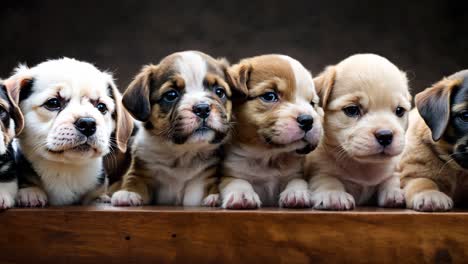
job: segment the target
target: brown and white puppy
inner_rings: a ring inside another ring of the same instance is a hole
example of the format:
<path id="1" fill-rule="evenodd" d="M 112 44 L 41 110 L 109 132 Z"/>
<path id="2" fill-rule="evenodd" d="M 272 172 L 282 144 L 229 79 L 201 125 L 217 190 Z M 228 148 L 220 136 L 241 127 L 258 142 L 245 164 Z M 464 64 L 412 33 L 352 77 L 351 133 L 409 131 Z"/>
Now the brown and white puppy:
<path id="1" fill-rule="evenodd" d="M 3 83 L 3 81 L 0 81 L 0 210 L 13 207 L 15 203 L 15 199 L 18 189 L 17 168 L 14 157 L 13 138 L 23 130 L 23 116 L 16 102 L 12 97 L 10 92 Z"/>
<path id="2" fill-rule="evenodd" d="M 124 177 L 121 189 L 112 195 L 112 204 L 116 206 L 133 206 L 150 204 L 194 206 L 204 205 L 215 206 L 218 200 L 216 194 L 216 172 L 221 158 L 219 154 L 220 146 L 230 138 L 231 124 L 231 91 L 227 81 L 227 62 L 223 59 L 217 60 L 203 53 L 195 51 L 177 52 L 166 57 L 157 65 L 145 66 L 125 92 L 123 98 L 123 104 L 136 119 L 143 122 L 143 126 L 137 133 L 134 139 L 131 168 Z M 213 195 L 207 196 L 211 191 Z"/>
<path id="3" fill-rule="evenodd" d="M 312 201 L 314 209 L 337 210 L 350 210 L 357 204 L 361 205 L 369 202 L 376 192 L 378 205 L 385 207 L 392 207 L 403 206 L 404 199 L 399 180 L 393 173 L 405 145 L 405 133 L 408 123 L 407 112 L 410 108 L 410 95 L 408 89 L 408 82 L 405 74 L 385 58 L 371 54 L 359 54 L 350 57 L 334 66 L 330 66 L 314 80 L 318 91 L 320 95 L 325 113 L 324 128 L 324 137 L 318 148 L 307 157 L 306 168 L 306 173 L 310 178 L 310 186 L 312 193 Z"/>
<path id="4" fill-rule="evenodd" d="M 263 55 L 242 60 L 239 64 L 233 66 L 230 70 L 234 85 L 240 95 L 234 106 L 234 111 L 236 119 L 235 131 L 232 142 L 226 147 L 226 156 L 223 165 L 223 177 L 220 186 L 223 208 L 237 209 L 256 208 L 261 206 L 310 207 L 310 198 L 307 183 L 303 178 L 303 165 L 305 154 L 310 152 L 317 146 L 322 135 L 322 126 L 323 112 L 318 105 L 319 98 L 316 92 L 311 74 L 296 60 L 290 57 L 282 55 Z"/>
<path id="5" fill-rule="evenodd" d="M 408 145 L 400 162 L 401 180 L 405 193 L 407 207 L 419 211 L 443 211 L 450 210 L 454 204 L 458 206 L 466 206 L 468 202 L 468 153 L 467 149 L 468 143 L 468 70 L 464 70 L 443 79 L 431 87 L 416 95 L 415 100 L 417 108 L 410 113 L 410 125 L 407 135 Z"/>
<path id="6" fill-rule="evenodd" d="M 90 202 L 99 197 L 106 185 L 102 158 L 114 148 L 124 151 L 133 126 L 133 121 L 121 104 L 121 97 L 110 74 L 99 70 L 91 64 L 67 58 L 45 61 L 34 67 L 19 66 L 13 76 L 7 82 L 12 86 L 12 96 L 18 99 L 25 121 L 24 130 L 18 138 L 19 150 L 19 188 L 17 202 L 19 206 L 24 206 L 65 205 Z M 116 146 L 111 145 L 112 140 L 116 142 Z"/>

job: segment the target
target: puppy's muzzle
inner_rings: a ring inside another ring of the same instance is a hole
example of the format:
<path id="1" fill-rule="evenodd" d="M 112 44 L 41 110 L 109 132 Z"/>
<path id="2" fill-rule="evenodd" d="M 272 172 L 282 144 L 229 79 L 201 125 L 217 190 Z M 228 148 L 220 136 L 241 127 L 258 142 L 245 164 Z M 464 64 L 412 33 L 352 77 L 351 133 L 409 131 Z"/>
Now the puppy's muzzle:
<path id="1" fill-rule="evenodd" d="M 299 127 L 305 132 L 307 132 L 312 129 L 313 123 L 313 118 L 311 115 L 307 115 L 303 114 L 297 117 L 297 122 L 299 123 Z"/>
<path id="2" fill-rule="evenodd" d="M 202 119 L 205 119 L 209 117 L 211 109 L 211 107 L 209 104 L 205 103 L 199 103 L 195 105 L 194 105 L 192 109 L 193 113 L 197 116 Z"/>
<path id="3" fill-rule="evenodd" d="M 382 147 L 385 147 L 390 146 L 393 140 L 393 132 L 390 130 L 386 129 L 383 129 L 376 131 L 374 134 L 377 141 Z"/>
<path id="4" fill-rule="evenodd" d="M 89 137 L 95 134 L 96 130 L 96 121 L 94 118 L 88 117 L 82 117 L 84 118 L 79 118 L 74 124 L 76 129 L 82 134 L 87 137 Z"/>

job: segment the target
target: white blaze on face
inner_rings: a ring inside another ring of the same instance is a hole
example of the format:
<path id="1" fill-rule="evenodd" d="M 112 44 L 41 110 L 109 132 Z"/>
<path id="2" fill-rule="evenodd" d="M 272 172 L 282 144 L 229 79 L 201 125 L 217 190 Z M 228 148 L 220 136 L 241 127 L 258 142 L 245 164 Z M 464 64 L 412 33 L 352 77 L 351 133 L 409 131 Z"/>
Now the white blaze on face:
<path id="1" fill-rule="evenodd" d="M 207 72 L 207 65 L 204 59 L 198 54 L 194 52 L 188 51 L 190 52 L 183 52 L 179 53 L 180 57 L 177 62 L 177 67 L 181 76 L 185 82 L 185 89 L 186 93 L 190 93 L 194 91 L 204 91 L 204 87 L 203 83 Z"/>

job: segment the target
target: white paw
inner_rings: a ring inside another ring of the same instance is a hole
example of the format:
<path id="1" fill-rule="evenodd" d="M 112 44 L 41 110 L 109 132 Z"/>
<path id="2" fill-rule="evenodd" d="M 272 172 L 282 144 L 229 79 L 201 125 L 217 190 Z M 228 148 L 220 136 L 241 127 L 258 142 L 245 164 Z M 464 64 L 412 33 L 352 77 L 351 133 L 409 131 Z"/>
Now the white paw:
<path id="1" fill-rule="evenodd" d="M 415 195 L 412 202 L 412 209 L 419 211 L 447 211 L 453 208 L 453 200 L 448 196 L 442 192 L 433 190 L 434 191 L 425 191 Z"/>
<path id="2" fill-rule="evenodd" d="M 311 207 L 312 203 L 311 198 L 311 194 L 309 190 L 285 190 L 280 194 L 279 205 L 280 207 L 291 208 L 307 208 Z"/>
<path id="3" fill-rule="evenodd" d="M 312 205 L 314 209 L 325 210 L 352 210 L 355 206 L 355 201 L 352 195 L 346 192 L 342 191 L 321 191 L 312 193 Z"/>
<path id="4" fill-rule="evenodd" d="M 405 203 L 404 191 L 398 188 L 393 188 L 391 189 L 381 191 L 378 195 L 378 204 L 380 207 L 397 208 L 404 207 Z"/>
<path id="5" fill-rule="evenodd" d="M 231 209 L 253 209 L 261 207 L 261 202 L 259 196 L 253 191 L 234 191 L 229 193 L 224 197 L 222 205 L 222 208 Z"/>
<path id="6" fill-rule="evenodd" d="M 115 192 L 112 196 L 111 200 L 111 204 L 114 206 L 141 206 L 143 203 L 142 197 L 138 193 L 126 191 L 127 190 L 122 190 Z"/>
<path id="7" fill-rule="evenodd" d="M 211 194 L 209 195 L 203 199 L 202 204 L 202 206 L 211 207 L 216 207 L 220 205 L 220 195 L 218 194 Z"/>
<path id="8" fill-rule="evenodd" d="M 13 207 L 15 203 L 15 199 L 14 198 L 11 194 L 6 192 L 2 192 L 1 194 L 0 192 L 0 210 L 5 209 L 11 208 Z"/>
<path id="9" fill-rule="evenodd" d="M 18 193 L 16 199 L 17 206 L 22 207 L 42 207 L 46 206 L 48 201 L 47 196 L 43 190 L 38 187 L 28 187 L 26 188 L 22 188 L 18 190 Z"/>
<path id="10" fill-rule="evenodd" d="M 93 201 L 94 204 L 111 203 L 111 198 L 106 194 L 102 194 Z"/>

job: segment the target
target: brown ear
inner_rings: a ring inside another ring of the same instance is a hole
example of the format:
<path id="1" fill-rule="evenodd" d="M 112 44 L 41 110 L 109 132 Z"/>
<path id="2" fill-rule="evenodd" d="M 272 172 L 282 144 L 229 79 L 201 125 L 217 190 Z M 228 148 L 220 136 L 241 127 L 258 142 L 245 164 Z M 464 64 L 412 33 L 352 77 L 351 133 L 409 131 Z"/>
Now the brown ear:
<path id="1" fill-rule="evenodd" d="M 248 95 L 248 84 L 250 77 L 250 75 L 252 68 L 251 64 L 245 61 L 242 61 L 238 64 L 234 65 L 228 69 L 228 73 L 229 82 L 231 86 L 233 89 L 233 94 L 239 96 L 237 97 L 246 98 Z"/>
<path id="2" fill-rule="evenodd" d="M 462 80 L 443 79 L 443 80 L 419 93 L 415 97 L 415 103 L 419 113 L 432 132 L 432 138 L 434 141 L 438 141 L 444 133 L 448 125 L 450 117 L 450 106 L 451 96 L 453 92 L 460 84 Z"/>
<path id="3" fill-rule="evenodd" d="M 325 109 L 326 106 L 330 95 L 334 85 L 335 84 L 336 72 L 335 66 L 328 66 L 325 70 L 316 77 L 314 79 L 314 85 L 318 94 L 320 98 L 320 106 Z"/>
<path id="4" fill-rule="evenodd" d="M 154 74 L 159 67 L 154 65 L 149 65 L 144 67 L 141 71 L 130 84 L 126 90 L 123 96 L 122 102 L 125 107 L 135 119 L 145 122 L 150 118 L 151 112 L 150 91 L 152 79 Z"/>
<path id="5" fill-rule="evenodd" d="M 115 101 L 115 119 L 116 123 L 115 136 L 116 142 L 118 147 L 121 152 L 125 153 L 127 149 L 127 145 L 130 137 L 133 131 L 134 125 L 134 121 L 130 114 L 126 110 L 122 103 L 122 97 L 120 93 L 115 86 L 116 85 L 111 84 L 110 86 L 111 94 Z"/>
<path id="6" fill-rule="evenodd" d="M 9 113 L 15 124 L 15 134 L 18 135 L 20 134 L 24 127 L 24 118 L 22 113 L 18 105 L 19 104 L 18 100 L 19 96 L 14 97 L 17 99 L 14 99 L 11 93 L 11 89 L 8 89 L 6 85 L 1 85 L 1 87 L 5 94 L 6 94 L 10 104 L 10 109 Z"/>

